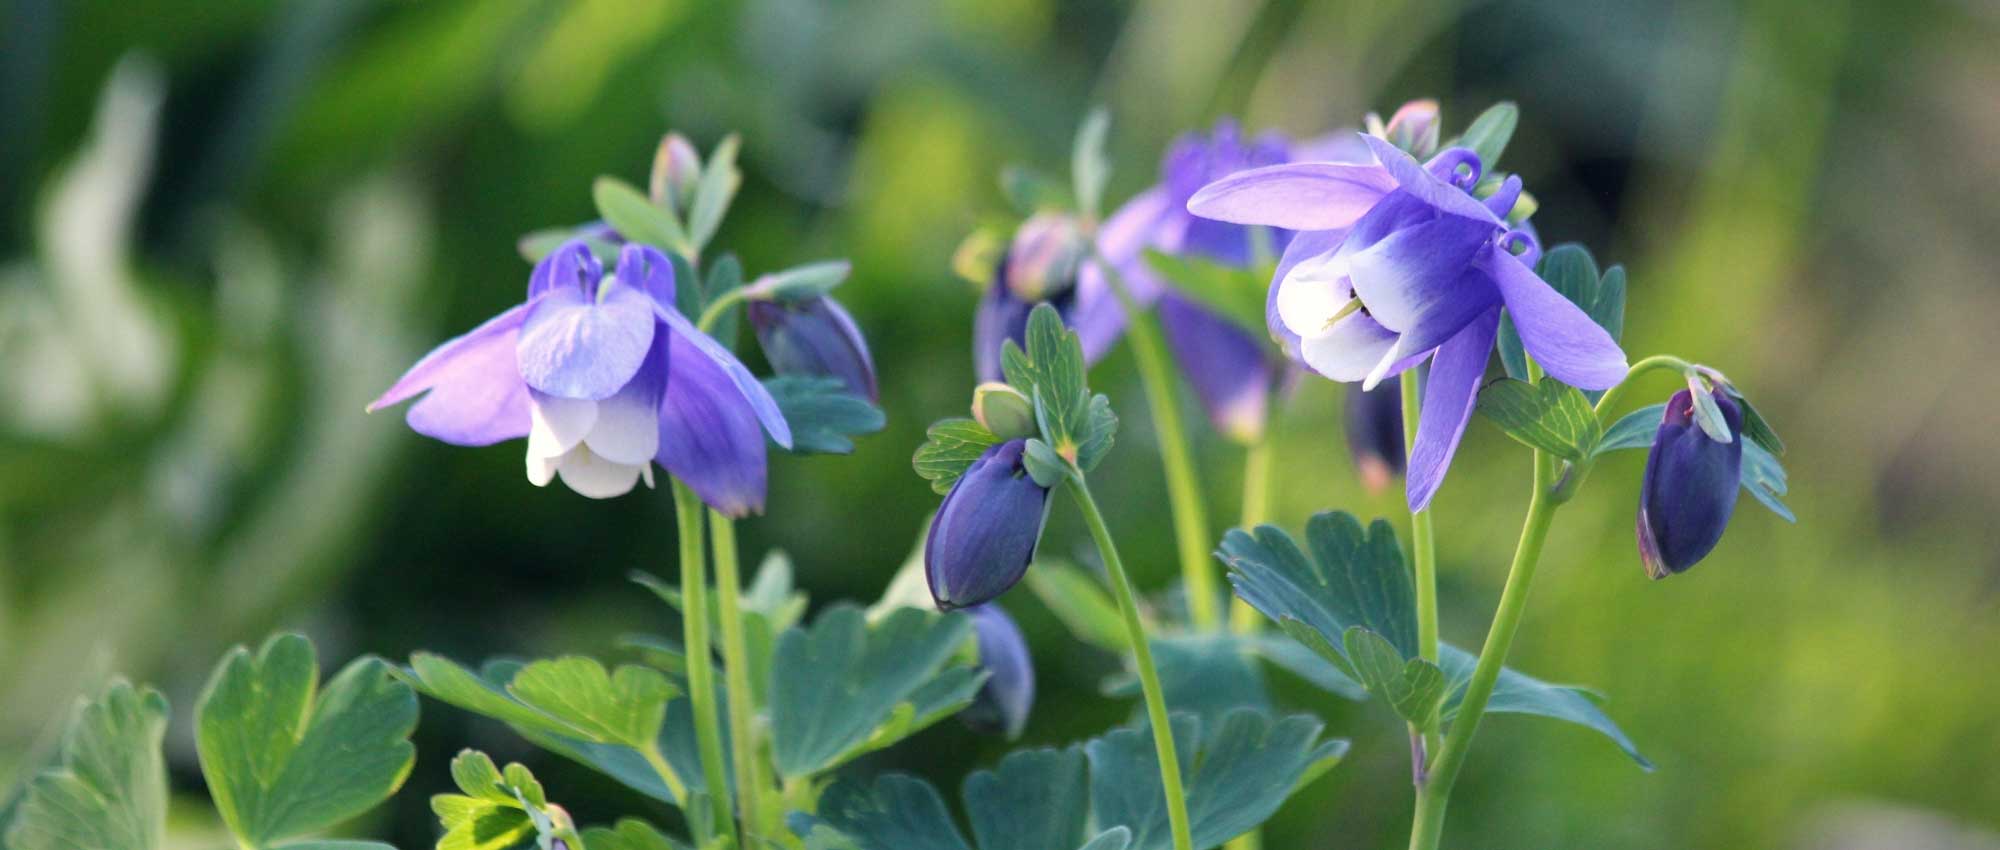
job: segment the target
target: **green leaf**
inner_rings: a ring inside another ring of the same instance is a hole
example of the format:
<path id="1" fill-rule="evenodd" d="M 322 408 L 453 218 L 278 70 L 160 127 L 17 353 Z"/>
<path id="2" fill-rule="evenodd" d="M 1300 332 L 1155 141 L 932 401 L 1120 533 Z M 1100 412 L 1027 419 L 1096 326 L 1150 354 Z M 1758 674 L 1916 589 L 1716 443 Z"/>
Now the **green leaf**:
<path id="1" fill-rule="evenodd" d="M 1125 635 L 1121 616 L 1115 604 L 1097 580 L 1070 563 L 1059 561 L 1038 561 L 1023 575 L 1026 585 L 1077 638 L 1111 652 L 1123 654 L 1129 647 Z"/>
<path id="2" fill-rule="evenodd" d="M 584 739 L 642 749 L 656 740 L 664 722 L 667 704 L 677 692 L 660 672 L 636 665 L 624 665 L 611 672 L 595 659 L 578 656 L 532 662 L 513 677 L 507 691 L 522 703 L 555 718 Z"/>
<path id="3" fill-rule="evenodd" d="M 1590 403 L 1581 391 L 1549 378 L 1535 384 L 1502 377 L 1480 389 L 1477 404 L 1478 411 L 1519 442 L 1570 461 L 1580 461 L 1590 456 L 1603 433 Z"/>
<path id="4" fill-rule="evenodd" d="M 1075 847 L 1084 840 L 1088 809 L 1088 789 L 1085 758 L 1080 746 L 1061 750 L 1039 749 L 1015 752 L 1002 759 L 994 769 L 975 772 L 966 778 L 962 792 L 975 842 L 981 850 L 1037 850 Z"/>
<path id="5" fill-rule="evenodd" d="M 1341 664 L 1323 656 L 1308 645 L 1307 640 L 1325 643 L 1325 639 L 1302 624 L 1298 624 L 1309 637 L 1303 640 L 1267 633 L 1254 636 L 1250 644 L 1260 656 L 1325 691 L 1347 699 L 1359 701 L 1367 699 L 1368 691 L 1343 670 Z M 1328 643 L 1328 652 L 1334 652 Z"/>
<path id="6" fill-rule="evenodd" d="M 910 608 L 897 609 L 870 626 L 861 608 L 843 604 L 828 609 L 811 626 L 788 629 L 779 639 L 772 663 L 770 711 L 773 754 L 781 776 L 795 778 L 827 771 L 860 754 L 894 743 L 970 703 L 985 675 L 952 661 L 971 634 L 971 622 L 962 616 L 933 614 Z"/>
<path id="7" fill-rule="evenodd" d="M 619 820 L 614 827 L 591 827 L 582 832 L 585 847 L 589 850 L 682 850 L 684 845 L 674 840 L 643 820 L 627 817 Z"/>
<path id="8" fill-rule="evenodd" d="M 1022 460 L 1024 466 L 1036 484 L 1044 488 L 1051 488 L 1062 482 L 1068 471 L 1068 463 L 1047 444 L 1038 438 L 1030 438 L 1025 444 Z"/>
<path id="9" fill-rule="evenodd" d="M 1384 638 L 1359 625 L 1346 630 L 1343 642 L 1346 654 L 1358 677 L 1371 692 L 1384 698 L 1401 718 L 1425 730 L 1435 729 L 1438 720 L 1438 710 L 1446 685 L 1444 674 L 1438 666 L 1421 658 L 1405 657 Z"/>
<path id="10" fill-rule="evenodd" d="M 724 254 L 711 262 L 706 279 L 701 285 L 703 310 L 726 294 L 743 286 L 743 267 L 734 254 Z M 709 330 L 710 335 L 725 346 L 733 349 L 737 339 L 741 314 L 740 310 L 731 309 L 725 311 Z M 702 314 L 698 312 L 687 315 L 698 317 Z"/>
<path id="11" fill-rule="evenodd" d="M 554 838 L 576 843 L 577 834 L 566 812 L 549 804 L 541 784 L 526 767 L 514 762 L 501 771 L 484 752 L 468 749 L 461 751 L 451 762 L 451 775 L 463 794 L 441 794 L 431 797 L 432 810 L 444 831 L 436 850 L 508 850 L 536 838 L 544 848 L 552 846 Z"/>
<path id="12" fill-rule="evenodd" d="M 1247 639 L 1227 634 L 1186 634 L 1155 637 L 1149 642 L 1170 713 L 1192 713 L 1211 728 L 1232 710 L 1245 707 L 1269 711 L 1273 705 Z M 1142 694 L 1137 675 L 1123 672 L 1108 679 L 1103 690 L 1109 696 L 1134 700 Z M 1144 722 L 1143 713 L 1134 716 L 1134 723 Z M 1144 711 L 1142 706 L 1134 706 L 1135 712 Z"/>
<path id="13" fill-rule="evenodd" d="M 741 138 L 731 133 L 716 146 L 702 170 L 689 214 L 688 233 L 697 252 L 705 247 L 716 233 L 742 181 L 742 174 L 735 164 Z"/>
<path id="14" fill-rule="evenodd" d="M 202 770 L 218 810 L 244 847 L 269 847 L 281 840 L 322 830 L 373 808 L 399 788 L 414 763 L 414 748 L 407 739 L 417 722 L 418 704 L 412 688 L 392 675 L 390 666 L 376 658 L 357 659 L 318 690 L 318 668 L 311 643 L 300 635 L 278 635 L 254 654 L 239 646 L 220 662 L 197 706 L 197 742 Z"/>
<path id="15" fill-rule="evenodd" d="M 163 843 L 168 790 L 161 746 L 170 713 L 164 696 L 151 688 L 137 689 L 122 679 L 115 679 L 97 699 L 80 700 L 64 735 L 58 763 L 29 781 L 4 837 L 8 850 L 157 850 Z"/>
<path id="16" fill-rule="evenodd" d="M 1110 114 L 1101 106 L 1091 110 L 1080 127 L 1074 141 L 1072 157 L 1072 181 L 1079 209 L 1087 219 L 1095 220 L 1101 211 L 1104 191 L 1111 174 L 1111 162 L 1105 149 L 1110 123 Z"/>
<path id="17" fill-rule="evenodd" d="M 1082 432 L 1078 437 L 1077 466 L 1085 472 L 1091 471 L 1108 453 L 1113 444 L 1118 425 L 1118 419 L 1107 397 L 1101 393 L 1092 397 L 1086 411 Z"/>
<path id="18" fill-rule="evenodd" d="M 851 273 L 851 263 L 846 260 L 832 260 L 805 264 L 762 276 L 754 283 L 752 292 L 758 296 L 787 301 L 807 299 L 826 295 L 846 280 Z"/>
<path id="19" fill-rule="evenodd" d="M 1000 189 L 1014 211 L 1025 218 L 1045 210 L 1070 208 L 1072 204 L 1067 190 L 1058 180 L 1031 168 L 1016 164 L 1002 166 L 999 175 Z"/>
<path id="20" fill-rule="evenodd" d="M 1777 457 L 1757 442 L 1747 440 L 1744 444 L 1740 475 L 1742 484 L 1760 503 L 1788 522 L 1796 523 L 1796 518 L 1790 509 L 1783 503 L 1782 498 L 1788 491 L 1786 473 Z"/>
<path id="21" fill-rule="evenodd" d="M 1610 740 L 1643 769 L 1651 771 L 1655 766 L 1640 753 L 1633 741 L 1600 709 L 1593 694 L 1583 689 L 1546 683 L 1510 668 L 1503 667 L 1487 707 L 1487 712 L 1535 715 L 1564 721 L 1591 729 Z M 1448 682 L 1443 718 L 1448 721 L 1456 715 L 1477 660 L 1473 654 L 1448 644 L 1440 646 L 1440 662 Z"/>
<path id="22" fill-rule="evenodd" d="M 906 775 L 890 774 L 878 777 L 872 785 L 851 779 L 839 779 L 821 796 L 817 813 L 793 812 L 789 824 L 795 833 L 812 836 L 822 830 L 833 830 L 863 850 L 971 850 L 951 818 L 940 795 L 928 782 Z"/>
<path id="23" fill-rule="evenodd" d="M 848 392 L 842 379 L 825 377 L 793 375 L 765 378 L 763 384 L 776 402 L 792 432 L 793 444 L 789 451 L 795 454 L 850 454 L 855 449 L 853 437 L 880 432 L 887 422 L 882 411 L 866 399 Z"/>
<path id="24" fill-rule="evenodd" d="M 968 467 L 993 445 L 1000 442 L 999 438 L 975 421 L 968 419 L 945 419 L 934 424 L 928 429 L 926 442 L 914 453 L 913 466 L 918 475 L 930 481 L 933 490 L 941 495 L 949 492 L 952 486 Z"/>
<path id="25" fill-rule="evenodd" d="M 1622 417 L 1608 429 L 1593 451 L 1594 455 L 1600 456 L 1613 451 L 1650 447 L 1664 416 L 1666 404 L 1660 403 L 1636 410 Z"/>
<path id="26" fill-rule="evenodd" d="M 1003 345 L 1002 366 L 1009 383 L 1035 401 L 1038 416 L 1045 440 L 1062 455 L 1073 460 L 1079 457 L 1079 443 L 1091 434 L 1087 431 L 1086 420 L 1091 414 L 1082 350 L 1077 334 L 1064 326 L 1057 310 L 1046 302 L 1031 310 L 1025 334 L 1027 344 L 1025 351 L 1010 340 Z"/>
<path id="27" fill-rule="evenodd" d="M 1237 709 L 1212 726 L 1205 726 L 1191 715 L 1177 715 L 1172 722 L 1178 755 L 1181 759 L 1194 847 L 1215 847 L 1264 823 L 1285 800 L 1302 777 L 1345 752 L 1346 741 L 1320 741 L 1322 725 L 1317 719 L 1303 714 L 1278 719 L 1253 709 Z M 1131 829 L 1133 850 L 1167 850 L 1172 844 L 1152 734 L 1144 728 L 1119 729 L 1085 745 L 1090 764 L 1092 822 L 1100 828 L 1122 825 Z"/>
<path id="28" fill-rule="evenodd" d="M 1693 418 L 1698 427 L 1713 441 L 1726 444 L 1735 441 L 1736 435 L 1730 431 L 1728 423 L 1715 399 L 1712 391 L 1697 377 L 1690 374 L 1689 383 L 1693 405 Z"/>
<path id="29" fill-rule="evenodd" d="M 1734 385 L 1723 383 L 1720 388 L 1738 404 L 1742 414 L 1744 436 L 1762 447 L 1774 456 L 1782 456 L 1786 450 L 1783 442 L 1756 408 Z"/>
<path id="30" fill-rule="evenodd" d="M 1201 303 L 1261 341 L 1268 335 L 1265 313 L 1265 302 L 1270 276 L 1265 269 L 1230 266 L 1192 255 L 1184 256 L 1148 249 L 1144 256 L 1149 268 L 1174 286 L 1176 291 Z"/>
<path id="31" fill-rule="evenodd" d="M 1512 102 L 1503 101 L 1488 108 L 1477 117 L 1457 140 L 1448 143 L 1443 147 L 1468 147 L 1478 155 L 1485 170 L 1492 170 L 1496 167 L 1517 126 L 1519 118 L 1519 108 Z"/>
<path id="32" fill-rule="evenodd" d="M 1311 518 L 1306 529 L 1313 556 L 1309 560 L 1288 534 L 1273 525 L 1260 526 L 1253 535 L 1239 529 L 1228 532 L 1217 554 L 1228 566 L 1236 594 L 1277 623 L 1294 618 L 1320 634 L 1344 656 L 1343 636 L 1350 627 L 1360 626 L 1385 638 L 1404 659 L 1418 656 L 1414 591 L 1391 527 L 1378 518 L 1365 534 L 1357 518 L 1345 512 L 1323 512 Z"/>
<path id="33" fill-rule="evenodd" d="M 1123 825 L 1102 832 L 1084 844 L 1079 850 L 1127 850 L 1130 846 L 1132 838 L 1131 830 Z"/>
<path id="34" fill-rule="evenodd" d="M 670 254 L 686 254 L 690 245 L 687 234 L 672 211 L 656 205 L 643 193 L 626 182 L 610 176 L 599 176 L 593 184 L 593 200 L 601 218 L 627 241 L 655 246 Z M 692 282 L 682 277 L 679 282 L 684 286 Z"/>

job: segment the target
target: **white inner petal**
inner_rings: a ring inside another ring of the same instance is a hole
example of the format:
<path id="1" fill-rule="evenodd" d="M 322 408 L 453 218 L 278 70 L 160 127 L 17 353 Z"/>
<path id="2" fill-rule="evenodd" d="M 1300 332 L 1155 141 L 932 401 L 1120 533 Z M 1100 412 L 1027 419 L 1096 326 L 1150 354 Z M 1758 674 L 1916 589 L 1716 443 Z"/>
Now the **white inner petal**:
<path id="1" fill-rule="evenodd" d="M 558 471 L 564 483 L 577 493 L 589 498 L 604 499 L 626 494 L 636 485 L 646 464 L 624 464 L 605 459 L 595 454 L 586 446 L 579 446 L 560 458 Z"/>
<path id="2" fill-rule="evenodd" d="M 596 420 L 584 440 L 590 450 L 601 457 L 622 464 L 648 464 L 657 453 L 659 442 L 659 416 L 657 401 L 645 398 L 643 394 L 629 389 L 597 404 Z"/>
<path id="3" fill-rule="evenodd" d="M 1344 257 L 1330 253 L 1295 265 L 1279 284 L 1276 302 L 1279 318 L 1289 330 L 1305 339 L 1328 333 L 1328 324 L 1351 299 L 1352 289 L 1347 280 L 1347 263 Z"/>
<path id="4" fill-rule="evenodd" d="M 534 392 L 531 399 L 531 429 L 529 435 L 528 453 L 531 458 L 552 458 L 562 455 L 580 443 L 591 431 L 598 419 L 598 401 L 562 398 Z"/>
<path id="5" fill-rule="evenodd" d="M 527 476 L 531 483 L 538 487 L 546 486 L 554 478 L 561 455 L 560 453 L 554 456 L 538 456 L 532 450 L 532 441 L 531 448 L 526 457 L 526 466 Z"/>
<path id="6" fill-rule="evenodd" d="M 1330 379 L 1347 382 L 1364 380 L 1392 349 L 1397 337 L 1364 314 L 1354 313 L 1343 318 L 1321 334 L 1302 338 L 1300 354 L 1313 370 Z"/>

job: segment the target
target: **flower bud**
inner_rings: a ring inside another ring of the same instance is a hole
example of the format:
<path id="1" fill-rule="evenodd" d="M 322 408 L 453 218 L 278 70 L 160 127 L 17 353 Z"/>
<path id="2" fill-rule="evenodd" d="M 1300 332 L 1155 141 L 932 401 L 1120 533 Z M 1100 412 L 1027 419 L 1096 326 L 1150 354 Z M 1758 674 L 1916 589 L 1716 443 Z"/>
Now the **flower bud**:
<path id="1" fill-rule="evenodd" d="M 771 365 L 780 375 L 806 375 L 838 378 L 844 382 L 849 392 L 873 402 L 878 400 L 877 378 L 866 342 L 851 316 L 832 297 L 815 296 L 796 301 L 750 300 L 747 310 L 759 343 Z"/>
<path id="2" fill-rule="evenodd" d="M 1713 396 L 1733 439 L 1722 443 L 1705 432 L 1695 420 L 1695 401 L 1690 391 L 1682 389 L 1669 400 L 1645 467 L 1636 525 L 1640 553 L 1649 576 L 1657 579 L 1692 568 L 1717 545 L 1731 516 L 1738 495 L 1743 448 L 1740 408 L 1725 393 Z"/>
<path id="3" fill-rule="evenodd" d="M 1024 637 L 1015 622 L 998 606 L 989 604 L 971 608 L 966 612 L 972 617 L 978 650 L 978 667 L 989 675 L 972 704 L 960 712 L 960 718 L 973 730 L 988 734 L 1002 734 L 1009 739 L 1018 738 L 1024 728 L 1033 703 L 1035 683 L 1032 662 Z"/>
<path id="4" fill-rule="evenodd" d="M 676 132 L 665 135 L 656 151 L 649 182 L 650 197 L 656 204 L 679 211 L 684 210 L 691 204 L 695 187 L 700 178 L 701 164 L 697 151 L 687 139 Z"/>
<path id="5" fill-rule="evenodd" d="M 1049 299 L 1074 287 L 1078 267 L 1092 246 L 1075 216 L 1062 213 L 1044 212 L 1032 216 L 1020 225 L 1009 248 L 1003 271 L 1005 285 L 1017 300 L 1032 302 Z"/>
<path id="6" fill-rule="evenodd" d="M 1372 390 L 1363 391 L 1361 383 L 1349 383 L 1344 414 L 1347 443 L 1358 475 L 1368 493 L 1377 494 L 1386 488 L 1405 469 L 1405 444 L 1399 378 L 1388 378 Z"/>
<path id="7" fill-rule="evenodd" d="M 1049 490 L 1037 484 L 1022 465 L 1026 439 L 1014 439 L 993 445 L 972 463 L 947 494 L 934 519 L 925 545 L 925 569 L 932 596 L 941 611 L 976 606 L 994 599 L 1016 584 L 1032 561 L 1046 518 Z"/>
<path id="8" fill-rule="evenodd" d="M 1377 114 L 1370 112 L 1365 119 L 1366 129 L 1369 134 L 1383 138 L 1420 160 L 1429 158 L 1437 149 L 1440 139 L 1439 103 L 1434 99 L 1422 99 L 1407 102 L 1400 107 L 1385 125 Z"/>
<path id="9" fill-rule="evenodd" d="M 1002 382 L 985 382 L 975 388 L 971 410 L 974 419 L 989 431 L 1004 440 L 1032 436 L 1039 433 L 1032 402 L 1028 397 L 1010 385 Z"/>

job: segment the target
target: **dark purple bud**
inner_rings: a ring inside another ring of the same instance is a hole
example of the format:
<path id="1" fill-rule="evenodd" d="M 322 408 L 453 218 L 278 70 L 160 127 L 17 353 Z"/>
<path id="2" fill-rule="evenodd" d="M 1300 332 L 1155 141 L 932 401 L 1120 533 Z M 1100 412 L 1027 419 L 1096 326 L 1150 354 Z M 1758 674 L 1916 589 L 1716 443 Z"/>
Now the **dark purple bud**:
<path id="1" fill-rule="evenodd" d="M 925 558 L 926 577 L 934 600 L 942 611 L 979 605 L 994 599 L 1017 583 L 1032 561 L 1046 517 L 1048 491 L 1030 477 L 1022 462 L 1026 439 L 1015 439 L 993 445 L 972 463 L 947 494 L 934 519 L 926 541 Z"/>
<path id="2" fill-rule="evenodd" d="M 974 730 L 988 734 L 1001 734 L 1010 739 L 1017 738 L 1024 728 L 1033 704 L 1035 683 L 1032 662 L 1024 637 L 1015 622 L 997 605 L 981 605 L 967 610 L 973 620 L 978 648 L 978 667 L 988 673 L 988 678 L 972 704 L 960 712 L 961 719 Z"/>
<path id="3" fill-rule="evenodd" d="M 1733 439 L 1725 443 L 1710 437 L 1695 421 L 1695 399 L 1687 389 L 1676 393 L 1668 403 L 1647 460 L 1637 515 L 1637 533 L 1640 553 L 1649 576 L 1656 579 L 1688 570 L 1716 547 L 1731 516 L 1738 495 L 1742 457 L 1741 414 L 1735 402 L 1722 393 L 1713 397 Z"/>
<path id="4" fill-rule="evenodd" d="M 1381 382 L 1374 390 L 1364 391 L 1361 383 L 1349 383 L 1344 414 L 1346 435 L 1351 456 L 1363 485 L 1371 495 L 1383 491 L 1405 469 L 1405 443 L 1399 379 L 1392 377 Z"/>
<path id="5" fill-rule="evenodd" d="M 841 379 L 851 393 L 874 401 L 878 400 L 877 378 L 866 342 L 850 314 L 830 297 L 818 296 L 788 303 L 766 300 L 751 300 L 748 306 L 748 313 L 763 351 L 778 374 L 833 377 Z"/>

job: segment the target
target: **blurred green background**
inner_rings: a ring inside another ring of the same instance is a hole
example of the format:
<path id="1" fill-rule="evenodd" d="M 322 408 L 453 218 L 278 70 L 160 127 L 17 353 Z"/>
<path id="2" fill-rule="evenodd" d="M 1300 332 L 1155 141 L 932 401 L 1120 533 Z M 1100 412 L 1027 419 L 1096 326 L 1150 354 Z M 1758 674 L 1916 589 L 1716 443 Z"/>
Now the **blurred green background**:
<path id="1" fill-rule="evenodd" d="M 592 218 L 588 185 L 600 173 L 642 182 L 655 142 L 670 127 L 707 144 L 740 130 L 747 183 L 718 241 L 756 271 L 847 255 L 857 272 L 840 294 L 872 338 L 890 426 L 850 457 L 776 461 L 768 517 L 744 523 L 746 551 L 790 550 L 816 600 L 875 597 L 907 554 L 935 497 L 907 464 L 929 421 L 962 412 L 972 378 L 968 334 L 975 293 L 948 270 L 957 240 L 1005 206 L 994 175 L 1008 161 L 1064 172 L 1071 131 L 1092 103 L 1113 110 L 1114 201 L 1152 183 L 1161 149 L 1179 131 L 1238 114 L 1249 126 L 1315 134 L 1423 95 L 1443 100 L 1448 132 L 1497 99 L 1518 100 L 1524 117 L 1507 159 L 1542 201 L 1536 223 L 1547 242 L 1580 241 L 1631 272 L 1629 351 L 1678 353 L 1726 369 L 1788 440 L 1795 528 L 1746 501 L 1719 551 L 1691 575 L 1646 582 L 1631 538 L 1640 454 L 1611 461 L 1558 521 L 1514 662 L 1537 676 L 1602 688 L 1611 713 L 1660 766 L 1646 775 L 1589 732 L 1516 716 L 1488 723 L 1456 794 L 1447 843 L 1480 848 L 2000 848 L 2000 464 L 1995 277 L 2000 261 L 2000 8 L 1978 0 L 1890 3 L 1814 0 L 1564 3 L 860 0 L 389 2 L 378 0 L 9 0 L 0 6 L 0 780 L 44 751 L 71 697 L 113 669 L 161 685 L 179 709 L 168 744 L 181 790 L 201 791 L 187 717 L 206 671 L 223 648 L 287 627 L 312 633 L 328 656 L 434 649 L 462 658 L 567 651 L 608 654 L 618 633 L 657 627 L 663 610 L 623 574 L 670 568 L 674 536 L 665 493 L 645 491 L 604 504 L 524 484 L 518 447 L 454 450 L 360 408 L 424 349 L 517 301 L 529 270 L 513 250 L 518 233 Z M 1410 804 L 1406 740 L 1388 711 L 1339 702 L 1275 673 L 1281 703 L 1317 711 L 1356 745 L 1349 761 L 1296 797 L 1267 830 L 1270 848 L 1401 847 Z M 1476 647 L 1496 599 L 1528 486 L 1527 456 L 1488 424 L 1476 423 L 1438 501 L 1446 639 Z M 461 745 L 528 759 L 581 821 L 648 809 L 634 796 L 430 702 L 406 791 L 361 830 L 414 849 L 436 840 L 425 803 Z M 1098 490 L 1133 567 L 1155 589 L 1175 572 L 1160 476 L 1130 355 L 1119 350 L 1094 373 L 1127 422 Z M 1283 413 L 1279 515 L 1289 528 L 1327 507 L 1397 517 L 1400 499 L 1361 491 L 1338 433 L 1338 387 L 1311 382 Z M 1076 646 L 1031 594 L 1005 600 L 1031 635 L 1042 687 L 1028 742 L 1065 743 L 1121 722 L 1132 707 L 1098 692 L 1117 660 Z M 858 768 L 915 770 L 949 786 L 1008 747 L 946 723 Z M 1196 435 L 1217 536 L 1238 507 L 1240 452 L 1200 426 Z M 1085 536 L 1060 510 L 1044 550 L 1080 554 Z M 178 841 L 208 847 L 221 837 L 189 806 Z"/>

